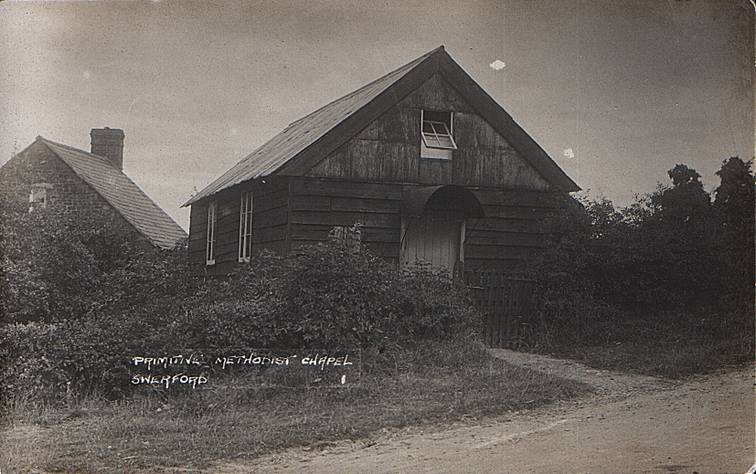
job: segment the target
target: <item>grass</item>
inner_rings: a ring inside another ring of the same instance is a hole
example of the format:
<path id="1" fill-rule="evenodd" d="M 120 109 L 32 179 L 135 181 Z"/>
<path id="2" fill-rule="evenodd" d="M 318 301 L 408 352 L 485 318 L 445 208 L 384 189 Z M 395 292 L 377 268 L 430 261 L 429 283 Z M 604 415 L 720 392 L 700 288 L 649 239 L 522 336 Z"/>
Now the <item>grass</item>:
<path id="1" fill-rule="evenodd" d="M 753 316 L 740 318 L 701 311 L 697 313 L 671 312 L 662 312 L 649 317 L 629 316 L 611 323 L 611 329 L 600 344 L 590 343 L 562 345 L 554 345 L 541 351 L 560 357 L 572 358 L 592 367 L 677 379 L 703 374 L 752 362 L 754 351 L 754 337 Z"/>
<path id="2" fill-rule="evenodd" d="M 0 434 L 0 466 L 4 472 L 152 472 L 173 467 L 206 468 L 216 461 L 234 459 L 251 459 L 274 450 L 342 439 L 369 439 L 382 429 L 455 421 L 490 416 L 573 397 L 588 391 L 588 386 L 549 375 L 512 366 L 490 356 L 479 344 L 455 341 L 403 352 L 388 363 L 387 359 L 363 361 L 366 371 L 358 385 L 348 388 L 242 390 L 222 388 L 164 400 L 147 396 L 116 402 L 89 397 L 64 408 L 41 405 L 18 398 L 8 406 L 5 415 L 6 426 Z"/>

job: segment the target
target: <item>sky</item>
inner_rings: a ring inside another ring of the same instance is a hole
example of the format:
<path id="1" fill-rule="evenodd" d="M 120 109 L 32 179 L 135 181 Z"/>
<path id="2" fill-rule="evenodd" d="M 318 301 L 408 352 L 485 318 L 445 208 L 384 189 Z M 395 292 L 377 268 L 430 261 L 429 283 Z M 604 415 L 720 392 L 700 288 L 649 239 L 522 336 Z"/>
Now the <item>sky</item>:
<path id="1" fill-rule="evenodd" d="M 681 0 L 620 1 L 606 0 L 396 0 L 381 1 L 319 0 L 190 2 L 161 0 L 138 2 L 2 2 L 0 10 L 0 165 L 33 142 L 37 135 L 89 151 L 89 129 L 107 126 L 125 130 L 124 171 L 184 228 L 188 226 L 188 208 L 180 208 L 195 188 L 199 190 L 294 120 L 441 45 L 511 115 L 584 190 L 627 206 L 635 195 L 653 191 L 677 162 L 697 168 L 710 192 L 719 183 L 714 173 L 729 156 L 754 157 L 754 6 L 749 0 L 725 1 Z"/>

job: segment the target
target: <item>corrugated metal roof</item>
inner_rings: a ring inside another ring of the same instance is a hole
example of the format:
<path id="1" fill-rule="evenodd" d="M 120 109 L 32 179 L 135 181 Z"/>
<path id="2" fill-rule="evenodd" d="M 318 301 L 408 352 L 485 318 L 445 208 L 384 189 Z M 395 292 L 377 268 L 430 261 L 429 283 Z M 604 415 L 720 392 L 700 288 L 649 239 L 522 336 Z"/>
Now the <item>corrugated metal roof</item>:
<path id="1" fill-rule="evenodd" d="M 124 173 L 112 165 L 108 159 L 75 148 L 38 137 L 39 141 L 43 143 L 62 160 L 80 177 L 96 191 L 138 231 L 157 246 L 167 249 L 172 248 L 188 236 L 181 227 L 156 204 Z"/>
<path id="2" fill-rule="evenodd" d="M 270 175 L 343 121 L 352 114 L 366 105 L 435 52 L 444 47 L 439 47 L 376 80 L 292 123 L 282 131 L 243 159 L 201 191 L 190 198 L 185 206 L 237 184 L 253 179 Z"/>

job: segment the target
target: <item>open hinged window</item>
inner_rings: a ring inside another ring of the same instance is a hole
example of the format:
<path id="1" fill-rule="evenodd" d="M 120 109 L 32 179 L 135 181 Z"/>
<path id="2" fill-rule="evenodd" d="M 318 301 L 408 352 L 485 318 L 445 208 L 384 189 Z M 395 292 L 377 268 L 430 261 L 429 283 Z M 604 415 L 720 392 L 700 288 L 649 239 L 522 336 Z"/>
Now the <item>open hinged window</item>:
<path id="1" fill-rule="evenodd" d="M 456 150 L 457 146 L 453 137 L 453 116 L 452 112 L 445 112 L 421 110 L 421 121 L 422 125 L 421 132 L 422 139 L 421 146 L 421 157 L 426 158 L 450 159 L 452 150 Z"/>

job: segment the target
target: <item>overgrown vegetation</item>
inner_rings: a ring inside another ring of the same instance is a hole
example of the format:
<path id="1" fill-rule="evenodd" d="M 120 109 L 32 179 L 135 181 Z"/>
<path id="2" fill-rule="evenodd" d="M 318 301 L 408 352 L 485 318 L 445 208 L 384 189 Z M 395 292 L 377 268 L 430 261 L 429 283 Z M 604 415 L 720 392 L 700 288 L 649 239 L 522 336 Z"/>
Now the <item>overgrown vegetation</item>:
<path id="1" fill-rule="evenodd" d="M 9 425 L 0 435 L 0 443 L 11 448 L 1 452 L 0 465 L 14 471 L 132 472 L 164 466 L 206 466 L 219 459 L 256 456 L 275 449 L 333 439 L 370 437 L 379 429 L 497 414 L 575 396 L 588 390 L 586 386 L 550 375 L 512 367 L 488 355 L 478 335 L 481 318 L 467 302 L 465 291 L 444 276 L 427 272 L 405 273 L 366 252 L 335 245 L 309 247 L 285 257 L 263 253 L 225 280 L 196 277 L 186 266 L 182 250 L 165 252 L 126 243 L 104 223 L 86 227 L 51 214 L 6 211 L 3 268 L 8 299 L 4 300 L 0 350 L 0 383 L 4 388 L 3 421 Z M 189 348 L 360 348 L 363 357 L 359 382 L 342 387 L 268 386 L 265 372 L 254 376 L 252 384 L 249 379 L 219 379 L 206 389 L 191 391 L 154 391 L 130 385 L 128 359 L 132 355 L 173 353 Z"/>
<path id="2" fill-rule="evenodd" d="M 660 185 L 652 194 L 640 196 L 629 207 L 617 208 L 607 199 L 582 199 L 581 205 L 549 222 L 552 239 L 543 255 L 535 275 L 539 283 L 540 308 L 537 324 L 525 344 L 532 349 L 575 357 L 598 366 L 676 377 L 705 372 L 731 364 L 741 363 L 753 358 L 754 210 L 754 178 L 750 163 L 730 157 L 717 173 L 722 182 L 714 192 L 714 200 L 705 190 L 696 171 L 680 163 L 668 171 L 671 185 Z"/>
<path id="3" fill-rule="evenodd" d="M 481 318 L 468 303 L 466 290 L 441 275 L 425 272 L 403 273 L 369 253 L 338 245 L 313 246 L 284 257 L 263 253 L 225 280 L 204 279 L 189 271 L 182 248 L 169 253 L 123 239 L 108 221 L 85 224 L 43 211 L 28 212 L 5 200 L 0 203 L 0 318 L 0 371 L 4 421 L 13 424 L 3 435 L 3 444 L 31 450 L 22 430 L 30 424 L 51 423 L 53 427 L 40 441 L 51 455 L 25 459 L 10 457 L 0 461 L 14 468 L 101 472 L 110 468 L 124 470 L 183 464 L 202 466 L 215 459 L 254 454 L 316 440 L 367 436 L 378 428 L 493 414 L 577 395 L 587 387 L 547 375 L 514 368 L 489 357 L 479 340 Z M 719 169 L 720 184 L 711 200 L 695 171 L 681 164 L 669 171 L 671 183 L 621 209 L 605 199 L 588 200 L 550 222 L 551 240 L 534 272 L 540 311 L 524 344 L 531 349 L 577 358 L 597 366 L 676 377 L 705 372 L 751 359 L 753 352 L 754 179 L 750 164 L 732 157 Z M 223 380 L 211 390 L 169 395 L 159 392 L 136 396 L 129 382 L 129 356 L 168 353 L 188 348 L 229 348 L 233 347 L 361 349 L 364 355 L 361 383 L 343 388 L 234 388 Z"/>
<path id="4" fill-rule="evenodd" d="M 11 295 L 5 317 L 15 322 L 1 327 L 2 381 L 8 392 L 28 391 L 33 395 L 57 400 L 72 393 L 91 393 L 118 398 L 130 393 L 129 357 L 142 354 L 169 354 L 189 348 L 308 348 L 361 349 L 370 352 L 379 364 L 383 355 L 424 344 L 434 344 L 457 336 L 477 333 L 480 317 L 466 300 L 464 289 L 441 275 L 420 272 L 401 273 L 381 259 L 335 245 L 313 246 L 285 257 L 262 254 L 225 280 L 206 280 L 192 275 L 184 265 L 181 250 L 166 252 L 149 249 L 130 249 L 129 257 L 120 257 L 123 244 L 116 235 L 107 235 L 105 228 L 68 229 L 56 223 L 39 227 L 27 251 L 33 258 L 6 259 Z M 56 216 L 20 216 L 20 220 L 50 219 L 45 224 L 56 221 Z M 35 293 L 43 293 L 34 303 L 30 301 Z M 25 266 L 20 270 L 14 261 L 21 261 Z"/>

